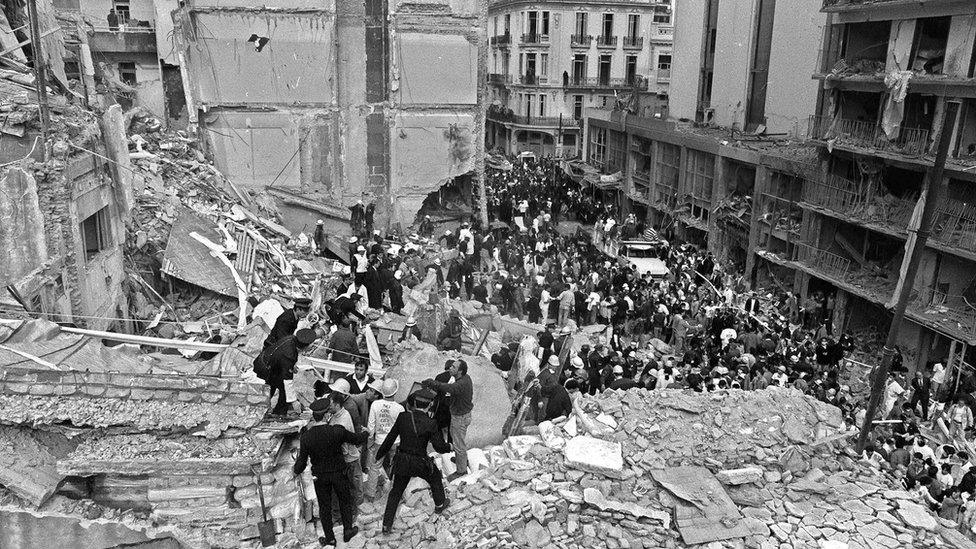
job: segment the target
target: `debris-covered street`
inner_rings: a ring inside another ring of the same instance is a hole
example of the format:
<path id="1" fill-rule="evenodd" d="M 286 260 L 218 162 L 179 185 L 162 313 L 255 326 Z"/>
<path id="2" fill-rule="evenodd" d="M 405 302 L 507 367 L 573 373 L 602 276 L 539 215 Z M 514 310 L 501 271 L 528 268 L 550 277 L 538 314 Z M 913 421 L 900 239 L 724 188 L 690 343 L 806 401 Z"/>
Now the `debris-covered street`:
<path id="1" fill-rule="evenodd" d="M 922 14 L 897 0 L 665 0 L 642 4 L 493 0 L 411 3 L 206 0 L 10 0 L 0 13 L 0 549 L 418 548 L 811 549 L 976 548 L 976 191 L 975 16 L 963 2 L 925 0 Z"/>

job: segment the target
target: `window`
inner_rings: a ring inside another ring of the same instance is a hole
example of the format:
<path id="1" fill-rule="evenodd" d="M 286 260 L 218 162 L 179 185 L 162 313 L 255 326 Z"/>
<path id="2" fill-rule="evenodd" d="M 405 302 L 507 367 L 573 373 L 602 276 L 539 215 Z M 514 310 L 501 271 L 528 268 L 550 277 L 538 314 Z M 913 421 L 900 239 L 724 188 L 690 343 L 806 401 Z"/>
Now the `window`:
<path id="1" fill-rule="evenodd" d="M 609 85 L 610 81 L 612 57 L 611 55 L 601 55 L 599 62 L 599 85 Z"/>
<path id="2" fill-rule="evenodd" d="M 573 95 L 573 114 L 575 119 L 578 120 L 582 119 L 583 103 L 584 99 L 584 95 Z"/>
<path id="3" fill-rule="evenodd" d="M 914 71 L 923 71 L 928 74 L 942 74 L 950 27 L 951 17 L 921 18 L 917 20 L 917 25 L 913 43 L 911 59 L 912 63 L 910 69 Z"/>
<path id="4" fill-rule="evenodd" d="M 603 36 L 608 37 L 613 36 L 613 14 L 608 13 L 603 15 L 603 26 L 602 30 Z"/>
<path id="5" fill-rule="evenodd" d="M 628 17 L 628 25 L 627 36 L 631 38 L 635 38 L 640 36 L 640 14 L 629 14 Z"/>
<path id="6" fill-rule="evenodd" d="M 605 108 L 609 108 L 613 106 L 614 102 L 614 96 L 606 95 L 600 95 L 600 101 L 601 107 Z"/>
<path id="7" fill-rule="evenodd" d="M 546 94 L 539 94 L 539 111 L 538 113 L 540 117 L 546 116 Z"/>
<path id="8" fill-rule="evenodd" d="M 506 52 L 502 56 L 502 74 L 509 74 L 510 58 L 510 54 Z"/>
<path id="9" fill-rule="evenodd" d="M 658 56 L 657 69 L 669 71 L 671 68 L 672 54 L 662 54 Z"/>
<path id="10" fill-rule="evenodd" d="M 81 222 L 80 227 L 82 242 L 85 252 L 86 260 L 90 259 L 102 251 L 109 248 L 112 244 L 111 225 L 110 215 L 108 206 L 101 209 Z"/>
<path id="11" fill-rule="evenodd" d="M 715 156 L 705 152 L 689 149 L 686 173 L 686 182 L 688 194 L 692 195 L 691 216 L 707 222 L 711 205 L 712 188 L 714 173 Z"/>
<path id="12" fill-rule="evenodd" d="M 586 77 L 586 55 L 578 54 L 574 56 L 573 65 L 573 80 L 575 84 L 580 84 Z"/>
<path id="13" fill-rule="evenodd" d="M 676 207 L 677 184 L 679 179 L 680 159 L 681 150 L 680 146 L 658 141 L 658 146 L 655 172 L 657 177 L 654 183 L 654 193 L 652 197 L 652 202 L 672 210 Z"/>
<path id="14" fill-rule="evenodd" d="M 118 65 L 119 76 L 122 81 L 131 86 L 135 86 L 137 83 L 137 79 L 136 66 L 134 62 L 120 62 Z"/>
<path id="15" fill-rule="evenodd" d="M 531 118 L 533 116 L 532 107 L 533 103 L 532 98 L 533 100 L 533 94 L 523 94 L 525 101 L 525 114 L 527 118 Z"/>
<path id="16" fill-rule="evenodd" d="M 112 3 L 118 17 L 120 23 L 124 23 L 130 20 L 131 15 L 130 8 L 130 4 L 129 0 L 116 0 Z"/>
<path id="17" fill-rule="evenodd" d="M 545 53 L 540 54 L 539 71 L 539 76 L 548 76 L 549 70 L 548 64 L 548 60 L 549 54 Z"/>
<path id="18" fill-rule="evenodd" d="M 518 73 L 520 75 L 524 74 L 525 56 L 525 54 L 520 54 L 519 57 Z"/>
<path id="19" fill-rule="evenodd" d="M 541 35 L 549 35 L 550 12 L 548 11 L 541 12 L 542 16 L 541 27 Z"/>
<path id="20" fill-rule="evenodd" d="M 574 31 L 577 36 L 582 37 L 586 36 L 588 32 L 587 17 L 587 13 L 581 12 L 576 14 L 576 19 L 575 24 Z"/>
<path id="21" fill-rule="evenodd" d="M 773 19 L 775 8 L 775 0 L 760 0 L 758 4 L 755 33 L 756 37 L 749 80 L 749 92 L 745 118 L 746 130 L 750 131 L 765 123 L 765 105 L 767 92 L 769 63 L 770 59 L 773 27 Z"/>
<path id="22" fill-rule="evenodd" d="M 626 73 L 625 77 L 627 86 L 633 86 L 636 82 L 637 60 L 637 56 L 633 55 L 628 55 L 626 58 Z"/>
<path id="23" fill-rule="evenodd" d="M 510 34 L 511 14 L 505 14 L 504 17 L 504 34 Z"/>
<path id="24" fill-rule="evenodd" d="M 497 16 L 496 15 L 493 19 L 493 35 L 498 35 L 498 30 L 499 24 L 498 26 L 499 21 Z"/>
<path id="25" fill-rule="evenodd" d="M 602 166 L 606 157 L 606 152 L 607 130 L 603 128 L 593 128 L 591 135 L 591 145 L 589 151 L 589 162 L 595 166 Z"/>
<path id="26" fill-rule="evenodd" d="M 659 8 L 659 11 L 655 11 L 653 18 L 653 23 L 666 24 L 671 24 L 671 13 L 669 7 L 662 8 L 664 9 Z"/>
<path id="27" fill-rule="evenodd" d="M 528 23 L 527 34 L 534 36 L 538 34 L 538 12 L 534 11 L 528 11 Z"/>

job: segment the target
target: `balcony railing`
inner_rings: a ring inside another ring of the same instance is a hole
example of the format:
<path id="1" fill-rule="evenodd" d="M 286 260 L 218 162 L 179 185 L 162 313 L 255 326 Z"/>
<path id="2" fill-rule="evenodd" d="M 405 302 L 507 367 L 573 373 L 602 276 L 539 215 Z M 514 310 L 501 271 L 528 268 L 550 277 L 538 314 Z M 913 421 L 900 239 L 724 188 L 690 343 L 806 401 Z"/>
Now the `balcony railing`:
<path id="1" fill-rule="evenodd" d="M 618 37 L 615 35 L 601 35 L 597 37 L 597 47 L 604 48 L 615 48 L 617 45 Z"/>
<path id="2" fill-rule="evenodd" d="M 560 123 L 560 117 L 534 116 L 520 115 L 512 113 L 511 111 L 501 111 L 489 110 L 487 114 L 488 119 L 501 122 L 505 122 L 524 125 L 558 127 Z M 568 129 L 574 127 L 575 123 L 572 118 L 564 116 L 562 119 L 562 126 Z"/>
<path id="3" fill-rule="evenodd" d="M 910 312 L 936 323 L 944 323 L 948 330 L 957 331 L 970 338 L 976 336 L 976 309 L 962 295 L 950 295 L 931 288 L 920 290 L 913 290 L 908 307 Z"/>
<path id="4" fill-rule="evenodd" d="M 511 83 L 511 75 L 498 73 L 489 73 L 488 79 L 490 83 L 500 84 L 504 84 Z"/>
<path id="5" fill-rule="evenodd" d="M 543 75 L 529 74 L 524 74 L 519 77 L 520 83 L 526 85 L 542 85 L 548 83 L 548 77 Z"/>
<path id="6" fill-rule="evenodd" d="M 571 36 L 571 47 L 583 47 L 587 48 L 591 45 L 593 37 L 589 35 L 577 35 L 575 34 Z"/>
<path id="7" fill-rule="evenodd" d="M 656 78 L 659 82 L 662 81 L 669 81 L 671 77 L 671 69 L 658 69 L 656 74 Z"/>
<path id="8" fill-rule="evenodd" d="M 121 24 L 118 28 L 111 28 L 107 26 L 96 26 L 89 36 L 89 46 L 93 52 L 114 53 L 144 53 L 156 51 L 156 42 L 155 29 L 151 27 Z"/>
<path id="9" fill-rule="evenodd" d="M 802 243 L 797 243 L 794 248 L 792 260 L 796 262 L 804 264 L 813 269 L 821 272 L 840 280 L 845 280 L 850 271 L 850 260 L 827 251 Z"/>
<path id="10" fill-rule="evenodd" d="M 857 183 L 844 178 L 831 175 L 824 181 L 807 180 L 804 185 L 804 201 L 814 206 L 824 208 L 861 221 L 887 225 L 900 230 L 907 228 L 915 206 L 915 201 L 896 198 L 881 193 L 877 182 L 867 182 Z"/>
<path id="11" fill-rule="evenodd" d="M 643 49 L 643 37 L 631 36 L 625 36 L 623 40 L 623 49 Z"/>
<path id="12" fill-rule="evenodd" d="M 508 46 L 511 41 L 511 35 L 507 33 L 502 35 L 497 35 L 491 38 L 490 41 L 492 46 Z"/>
<path id="13" fill-rule="evenodd" d="M 833 141 L 837 144 L 850 144 L 854 146 L 873 149 L 880 151 L 916 156 L 924 155 L 928 148 L 929 130 L 918 128 L 902 128 L 896 138 L 892 140 L 888 139 L 880 124 L 876 122 L 830 118 L 814 115 L 809 117 L 807 138 L 812 140 Z"/>
<path id="14" fill-rule="evenodd" d="M 937 210 L 933 225 L 932 234 L 933 239 L 947 246 L 972 252 L 976 252 L 976 206 L 953 199 L 945 199 Z"/>
<path id="15" fill-rule="evenodd" d="M 603 88 L 609 89 L 618 88 L 627 88 L 636 86 L 643 90 L 647 90 L 647 82 L 640 79 L 588 77 L 570 77 L 568 87 Z"/>
<path id="16" fill-rule="evenodd" d="M 549 36 L 540 34 L 523 34 L 521 38 L 521 45 L 541 45 L 549 43 Z"/>

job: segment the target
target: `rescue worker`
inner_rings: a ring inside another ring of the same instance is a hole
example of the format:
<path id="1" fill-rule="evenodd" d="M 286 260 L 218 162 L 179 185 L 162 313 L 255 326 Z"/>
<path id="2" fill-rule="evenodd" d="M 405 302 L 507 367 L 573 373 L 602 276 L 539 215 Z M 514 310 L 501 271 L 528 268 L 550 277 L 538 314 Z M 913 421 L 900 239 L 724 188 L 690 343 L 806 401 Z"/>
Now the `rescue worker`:
<path id="1" fill-rule="evenodd" d="M 441 472 L 432 458 L 427 455 L 427 448 L 430 443 L 437 453 L 448 453 L 451 449 L 443 439 L 434 420 L 430 416 L 432 403 L 435 395 L 430 389 L 422 389 L 408 396 L 408 411 L 400 413 L 376 454 L 377 461 L 382 460 L 399 438 L 399 446 L 393 459 L 392 474 L 392 488 L 389 495 L 383 519 L 383 534 L 391 533 L 398 506 L 403 493 L 410 480 L 415 477 L 421 478 L 429 484 L 435 506 L 434 511 L 439 514 L 446 510 L 449 503 L 445 494 Z"/>
<path id="2" fill-rule="evenodd" d="M 263 347 L 266 348 L 270 347 L 285 336 L 293 335 L 298 327 L 299 320 L 308 315 L 311 304 L 311 299 L 303 297 L 295 297 L 292 301 L 292 308 L 287 308 L 277 317 L 274 325 L 264 342 Z"/>
<path id="3" fill-rule="evenodd" d="M 322 522 L 324 534 L 319 540 L 322 546 L 335 546 L 337 542 L 333 529 L 332 508 L 332 497 L 334 493 L 337 498 L 343 527 L 343 540 L 347 543 L 358 534 L 359 528 L 353 524 L 352 488 L 346 470 L 350 466 L 343 460 L 342 449 L 344 444 L 356 445 L 365 441 L 367 437 L 365 432 L 357 434 L 339 425 L 331 425 L 324 421 L 327 414 L 335 413 L 342 407 L 334 397 L 315 400 L 310 406 L 313 422 L 301 435 L 299 450 L 293 470 L 296 475 L 302 474 L 310 460 L 316 496 L 319 506 L 319 517 Z"/>
<path id="4" fill-rule="evenodd" d="M 391 431 L 396 420 L 405 409 L 401 404 L 394 401 L 400 385 L 397 380 L 389 378 L 382 381 L 376 380 L 370 384 L 371 389 L 379 392 L 382 398 L 373 402 L 370 407 L 366 429 L 368 434 L 367 469 L 367 474 L 364 488 L 365 498 L 371 501 L 375 499 L 378 484 L 385 484 L 387 479 L 382 461 L 375 459 L 377 450 L 384 441 Z"/>
<path id="5" fill-rule="evenodd" d="M 361 294 L 353 292 L 351 295 L 340 295 L 329 303 L 329 307 L 327 312 L 331 322 L 335 325 L 341 325 L 343 321 L 349 320 L 349 314 L 356 317 L 360 320 L 365 320 L 365 316 L 357 310 L 358 301 L 362 298 Z"/>
<path id="6" fill-rule="evenodd" d="M 327 256 L 328 243 L 324 225 L 324 220 L 320 219 L 316 223 L 316 227 L 313 234 L 313 240 L 317 256 Z"/>
<path id="7" fill-rule="evenodd" d="M 414 316 L 409 316 L 399 338 L 398 342 L 413 338 L 419 341 L 422 337 L 422 332 L 417 326 L 417 322 Z"/>
<path id="8" fill-rule="evenodd" d="M 460 318 L 460 314 L 456 309 L 452 309 L 441 331 L 438 335 L 438 350 L 453 350 L 460 351 L 461 349 L 463 326 Z"/>
<path id="9" fill-rule="evenodd" d="M 278 392 L 278 401 L 270 414 L 284 416 L 290 411 L 292 399 L 288 399 L 286 386 L 292 383 L 299 355 L 301 351 L 309 346 L 318 337 L 314 330 L 305 328 L 295 334 L 284 337 L 270 348 L 262 351 L 269 368 L 269 376 L 266 382 L 271 388 L 271 398 Z"/>
<path id="10" fill-rule="evenodd" d="M 430 379 L 425 380 L 421 383 L 425 388 L 429 388 L 441 393 L 450 394 L 449 410 L 450 414 L 450 430 L 451 443 L 454 448 L 457 471 L 447 478 L 451 481 L 468 474 L 466 433 L 471 421 L 473 406 L 473 385 L 466 362 L 462 360 L 455 360 L 450 363 L 449 371 L 454 381 L 448 383 Z"/>

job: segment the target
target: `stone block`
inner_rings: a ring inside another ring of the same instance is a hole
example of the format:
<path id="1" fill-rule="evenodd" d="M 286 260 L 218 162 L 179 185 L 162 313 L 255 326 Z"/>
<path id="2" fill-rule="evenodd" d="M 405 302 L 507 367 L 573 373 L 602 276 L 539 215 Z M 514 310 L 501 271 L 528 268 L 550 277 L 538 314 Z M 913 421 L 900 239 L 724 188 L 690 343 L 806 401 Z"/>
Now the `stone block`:
<path id="1" fill-rule="evenodd" d="M 154 395 L 153 391 L 141 388 L 132 388 L 130 392 L 130 398 L 136 400 L 151 400 Z"/>
<path id="2" fill-rule="evenodd" d="M 898 508 L 895 513 L 909 526 L 918 529 L 923 529 L 933 531 L 938 527 L 938 522 L 934 516 L 926 509 L 920 505 L 906 500 L 897 500 Z"/>
<path id="3" fill-rule="evenodd" d="M 725 470 L 719 472 L 715 475 L 717 480 L 723 484 L 728 485 L 738 485 L 754 483 L 763 478 L 763 470 L 757 467 L 746 467 L 744 468 Z"/>
<path id="4" fill-rule="evenodd" d="M 624 464 L 622 454 L 622 448 L 620 443 L 607 441 L 586 436 L 578 436 L 569 440 L 563 450 L 566 466 L 588 472 L 604 475 L 613 478 L 622 478 Z"/>

